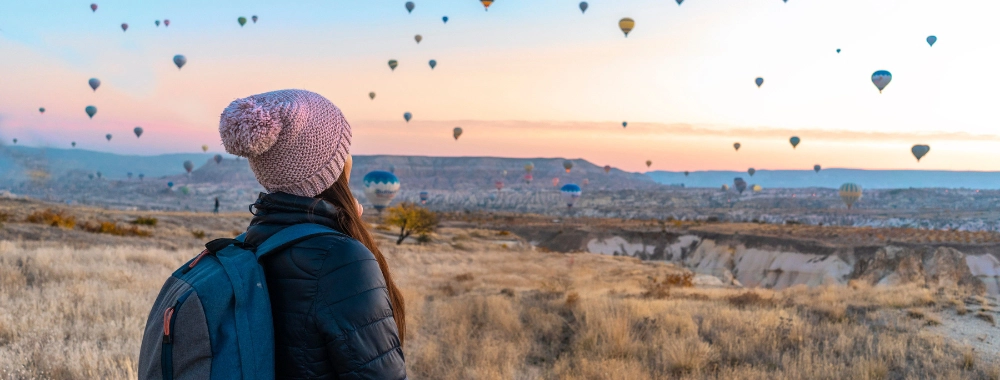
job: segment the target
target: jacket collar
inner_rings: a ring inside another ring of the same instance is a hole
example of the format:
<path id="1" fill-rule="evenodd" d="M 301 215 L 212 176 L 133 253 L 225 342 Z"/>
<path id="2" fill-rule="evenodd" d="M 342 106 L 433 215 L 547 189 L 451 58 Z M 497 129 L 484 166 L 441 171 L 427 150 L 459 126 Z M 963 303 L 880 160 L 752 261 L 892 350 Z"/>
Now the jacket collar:
<path id="1" fill-rule="evenodd" d="M 328 226 L 340 231 L 339 220 L 341 211 L 336 207 L 323 199 L 305 197 L 279 192 L 274 193 L 260 193 L 257 200 L 251 207 L 254 217 L 251 222 L 251 226 L 262 224 L 273 225 L 292 225 L 306 223 L 313 223 Z"/>

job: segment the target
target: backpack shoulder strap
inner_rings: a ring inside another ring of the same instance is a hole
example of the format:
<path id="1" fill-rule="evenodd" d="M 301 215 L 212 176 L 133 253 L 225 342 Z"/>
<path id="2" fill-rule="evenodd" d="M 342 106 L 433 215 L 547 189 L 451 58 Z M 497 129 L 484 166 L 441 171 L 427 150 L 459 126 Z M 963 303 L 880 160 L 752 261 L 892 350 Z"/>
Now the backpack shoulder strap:
<path id="1" fill-rule="evenodd" d="M 342 235 L 341 233 L 329 227 L 311 223 L 305 223 L 287 227 L 276 233 L 267 239 L 256 248 L 256 256 L 258 260 L 269 254 L 310 238 L 323 235 Z"/>

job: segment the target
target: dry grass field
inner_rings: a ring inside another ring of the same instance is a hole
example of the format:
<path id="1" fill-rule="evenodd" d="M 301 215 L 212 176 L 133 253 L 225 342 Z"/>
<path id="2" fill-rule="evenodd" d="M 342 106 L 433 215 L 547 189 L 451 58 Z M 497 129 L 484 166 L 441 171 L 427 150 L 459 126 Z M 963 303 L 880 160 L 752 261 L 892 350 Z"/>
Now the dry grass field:
<path id="1" fill-rule="evenodd" d="M 443 229 L 429 245 L 392 246 L 387 235 L 382 243 L 407 297 L 410 334 L 405 350 L 410 374 L 413 379 L 652 379 L 656 378 L 807 379 L 999 378 L 1000 370 L 967 347 L 948 340 L 933 331 L 943 315 L 955 314 L 966 294 L 913 287 L 875 288 L 860 286 L 833 288 L 794 288 L 780 291 L 687 287 L 684 270 L 668 265 L 600 255 L 547 253 L 532 250 L 515 237 L 489 230 Z M 165 277 L 197 250 L 145 247 L 140 238 L 129 238 L 117 244 L 76 247 L 58 242 L 2 241 L 0 250 L 0 379 L 134 379 L 141 333 L 150 305 Z"/>

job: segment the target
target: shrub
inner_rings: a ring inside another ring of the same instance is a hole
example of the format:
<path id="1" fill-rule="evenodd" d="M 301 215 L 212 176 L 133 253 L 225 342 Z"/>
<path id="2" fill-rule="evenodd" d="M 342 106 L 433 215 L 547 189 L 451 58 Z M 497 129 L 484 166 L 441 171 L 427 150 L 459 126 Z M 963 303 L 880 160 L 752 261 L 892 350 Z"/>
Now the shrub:
<path id="1" fill-rule="evenodd" d="M 34 223 L 43 224 L 54 227 L 58 227 L 67 229 L 71 229 L 75 227 L 76 221 L 75 217 L 63 211 L 55 211 L 51 209 L 49 209 L 42 211 L 37 211 L 31 214 L 27 218 L 28 223 Z"/>
<path id="2" fill-rule="evenodd" d="M 202 230 L 192 230 L 190 231 L 193 237 L 197 239 L 203 239 L 206 237 L 206 233 Z"/>
<path id="3" fill-rule="evenodd" d="M 739 308 L 745 308 L 753 306 L 760 307 L 770 307 L 775 305 L 777 303 L 772 299 L 763 297 L 759 294 L 753 291 L 749 291 L 739 295 L 731 296 L 727 299 L 730 304 Z"/>
<path id="4" fill-rule="evenodd" d="M 498 232 L 497 231 L 497 236 L 507 236 L 511 235 L 510 231 L 502 230 Z"/>
<path id="5" fill-rule="evenodd" d="M 470 281 L 474 279 L 474 276 L 470 273 L 464 273 L 466 274 L 462 274 L 455 277 L 455 280 L 459 282 Z"/>
<path id="6" fill-rule="evenodd" d="M 419 234 L 417 238 L 417 242 L 420 244 L 426 244 L 431 242 L 432 240 L 429 234 Z"/>
<path id="7" fill-rule="evenodd" d="M 85 223 L 82 227 L 86 232 L 108 234 L 118 236 L 132 236 L 147 237 L 152 235 L 151 232 L 141 229 L 136 226 L 120 226 L 116 223 L 107 221 L 90 221 Z"/>
<path id="8" fill-rule="evenodd" d="M 144 217 L 140 216 L 131 222 L 132 224 L 150 226 L 156 226 L 158 222 L 158 219 L 154 217 Z"/>
<path id="9" fill-rule="evenodd" d="M 678 274 L 667 274 L 661 281 L 652 276 L 645 285 L 645 290 L 642 294 L 643 298 L 663 299 L 669 297 L 671 288 L 678 287 L 692 287 L 694 274 L 689 272 Z"/>

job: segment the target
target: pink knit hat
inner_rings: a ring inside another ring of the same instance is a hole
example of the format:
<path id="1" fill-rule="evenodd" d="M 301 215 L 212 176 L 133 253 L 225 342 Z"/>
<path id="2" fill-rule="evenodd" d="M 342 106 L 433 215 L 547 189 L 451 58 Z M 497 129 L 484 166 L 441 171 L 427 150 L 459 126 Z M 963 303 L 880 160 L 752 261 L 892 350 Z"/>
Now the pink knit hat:
<path id="1" fill-rule="evenodd" d="M 251 96 L 233 101 L 221 114 L 219 129 L 226 152 L 247 158 L 259 183 L 270 192 L 282 192 L 307 197 L 314 197 L 335 183 L 343 171 L 351 143 L 351 128 L 339 109 L 331 102 L 319 94 L 303 90 L 281 90 Z"/>

